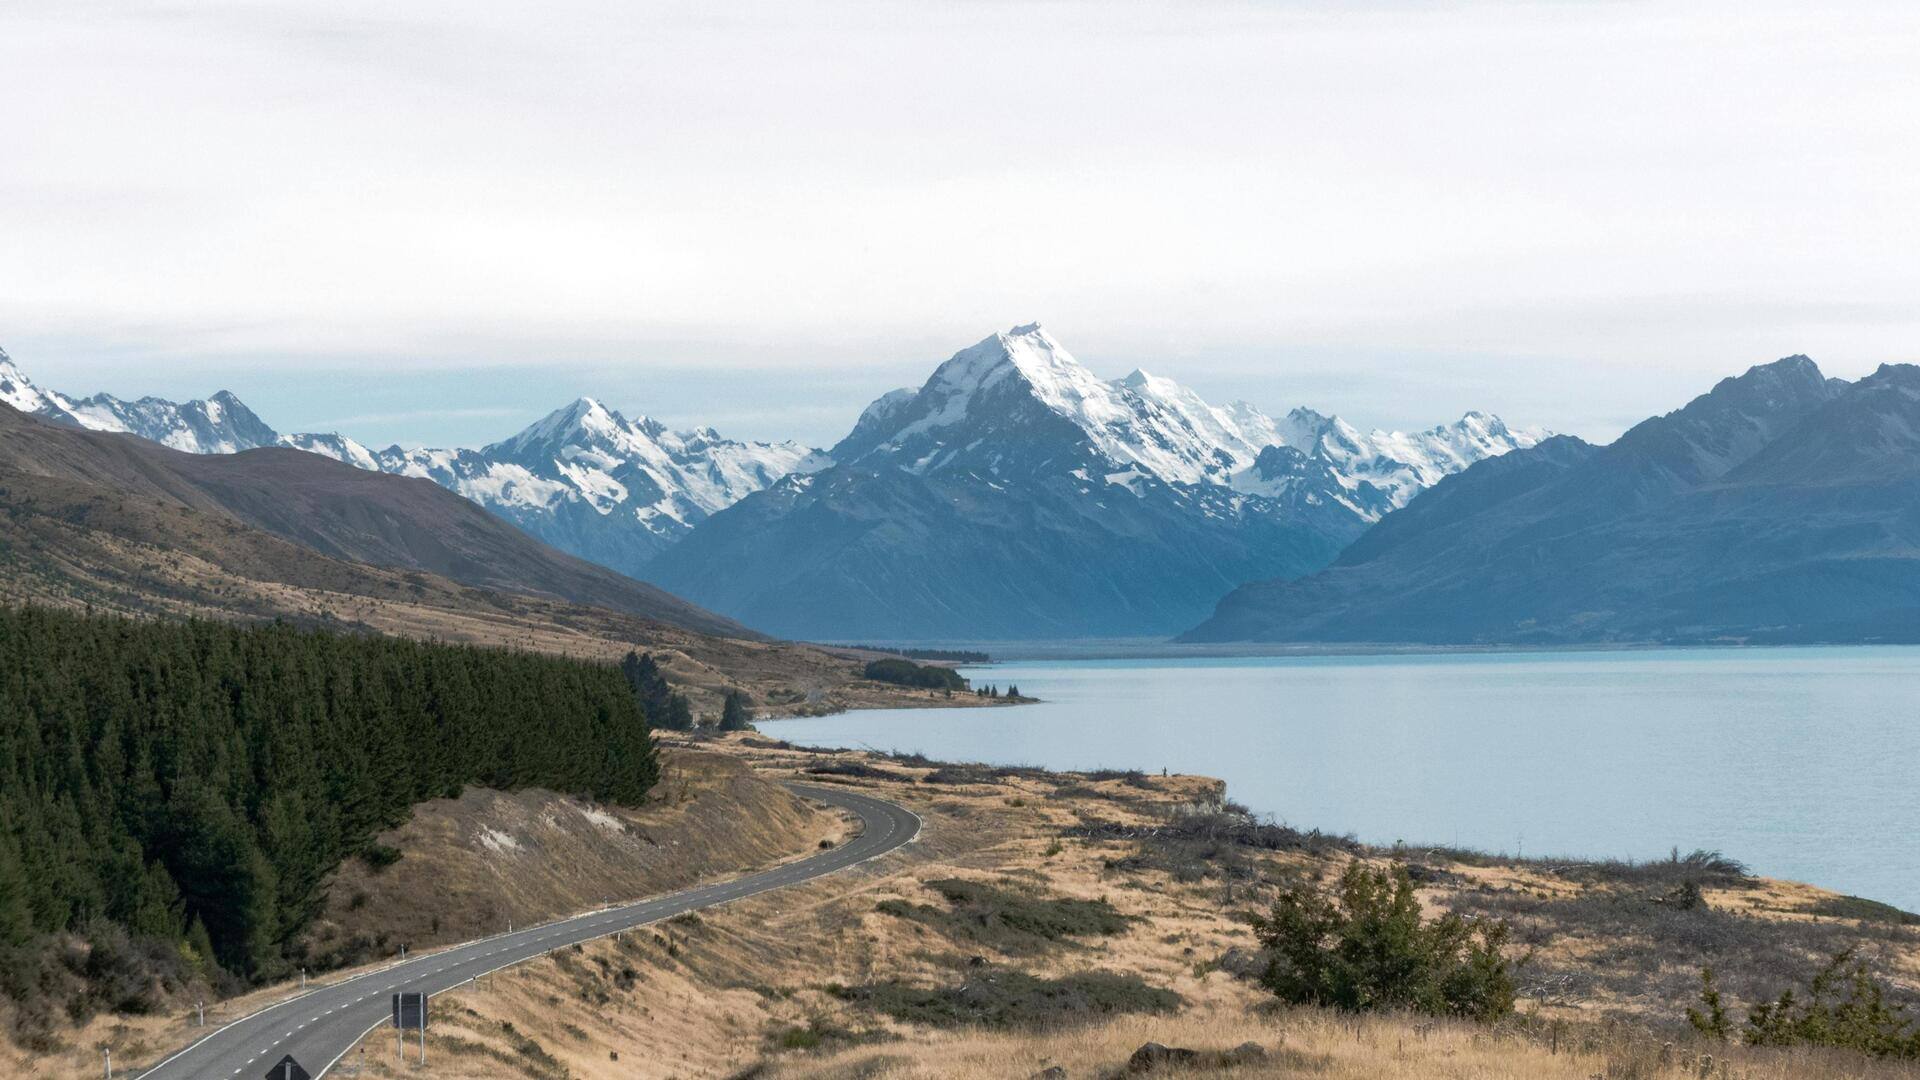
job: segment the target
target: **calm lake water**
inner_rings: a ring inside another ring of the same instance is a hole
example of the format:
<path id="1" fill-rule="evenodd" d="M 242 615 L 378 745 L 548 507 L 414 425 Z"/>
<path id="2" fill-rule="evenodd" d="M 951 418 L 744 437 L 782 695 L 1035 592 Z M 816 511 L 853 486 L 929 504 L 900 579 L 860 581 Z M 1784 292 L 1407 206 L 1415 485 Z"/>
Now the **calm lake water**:
<path id="1" fill-rule="evenodd" d="M 1674 847 L 1719 849 L 1762 872 L 1920 909 L 1920 649 L 1872 647 L 1009 662 L 965 671 L 976 683 L 1013 684 L 1045 704 L 1005 709 L 887 710 L 762 724 L 764 732 L 800 743 L 921 752 L 938 759 L 1079 769 L 1108 766 L 1207 774 L 1227 780 L 1230 797 L 1295 826 L 1349 833 L 1371 842 L 1447 843 L 1506 853 L 1658 858 Z"/>

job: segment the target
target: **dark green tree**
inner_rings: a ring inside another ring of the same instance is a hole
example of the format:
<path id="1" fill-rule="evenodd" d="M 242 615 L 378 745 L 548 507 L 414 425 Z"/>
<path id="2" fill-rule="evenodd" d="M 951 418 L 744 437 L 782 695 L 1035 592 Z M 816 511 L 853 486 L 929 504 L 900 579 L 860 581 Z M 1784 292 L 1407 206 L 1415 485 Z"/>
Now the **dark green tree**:
<path id="1" fill-rule="evenodd" d="M 0 608 L 0 943 L 16 971 L 38 964 L 30 950 L 55 948 L 62 933 L 106 943 L 99 977 L 143 982 L 126 968 L 172 949 L 204 977 L 268 978 L 302 961 L 300 936 L 321 908 L 331 871 L 426 799 L 456 794 L 467 784 L 546 787 L 615 803 L 638 804 L 658 778 L 658 765 L 639 697 L 620 668 L 519 652 L 262 626 L 134 621 L 33 608 Z M 115 994 L 87 992 L 67 1003 L 75 1018 Z M 26 982 L 6 982 L 3 992 L 36 993 Z"/>
<path id="2" fill-rule="evenodd" d="M 672 690 L 653 655 L 630 651 L 622 663 L 622 670 L 649 724 L 661 730 L 688 731 L 694 726 L 690 705 L 685 696 Z"/>
<path id="3" fill-rule="evenodd" d="M 1427 921 L 1415 896 L 1415 887 L 1403 865 L 1380 871 L 1355 862 L 1345 870 L 1334 898 L 1328 898 L 1311 884 L 1297 885 L 1280 894 L 1269 914 L 1252 917 L 1256 937 L 1273 957 L 1262 983 L 1285 1001 L 1354 1010 L 1399 1009 L 1488 1020 L 1511 1013 L 1516 993 L 1510 965 L 1502 950 L 1509 932 L 1505 923 L 1483 922 L 1475 927 L 1451 912 Z"/>
<path id="4" fill-rule="evenodd" d="M 732 689 L 725 696 L 721 717 L 718 725 L 720 731 L 746 731 L 752 728 L 752 714 L 748 696 L 742 690 Z"/>

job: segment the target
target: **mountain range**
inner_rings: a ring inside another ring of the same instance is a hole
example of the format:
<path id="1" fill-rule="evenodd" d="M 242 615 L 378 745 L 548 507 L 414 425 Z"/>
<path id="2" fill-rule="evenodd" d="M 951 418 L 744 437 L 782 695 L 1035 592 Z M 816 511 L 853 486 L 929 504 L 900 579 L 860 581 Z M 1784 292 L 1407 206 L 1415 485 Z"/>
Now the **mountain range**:
<path id="1" fill-rule="evenodd" d="M 150 396 L 131 402 L 101 393 L 79 400 L 35 385 L 0 351 L 0 402 L 56 423 L 98 431 L 133 434 L 185 452 L 216 455 L 276 445 L 316 453 L 367 470 L 428 479 L 457 492 L 559 548 L 632 576 L 707 516 L 788 473 L 823 467 L 824 457 L 798 444 L 743 442 L 723 438 L 710 428 L 676 432 L 645 416 L 630 421 L 589 398 L 576 400 L 509 439 L 477 449 L 371 449 L 341 434 L 279 434 L 230 392 L 179 404 Z"/>
<path id="2" fill-rule="evenodd" d="M 1920 366 L 1891 364 L 1856 382 L 1827 378 L 1807 356 L 1793 356 L 1728 379 L 1675 412 L 1645 420 L 1605 447 L 1562 436 L 1469 468 L 1438 483 L 1362 535 L 1328 568 L 1307 576 L 1242 585 L 1222 600 L 1213 616 L 1183 636 L 1189 641 L 1492 643 L 1920 641 Z"/>
<path id="3" fill-rule="evenodd" d="M 1038 324 L 990 336 L 941 364 L 921 388 L 890 391 L 867 408 L 849 435 L 827 453 L 831 466 L 787 477 L 709 518 L 647 568 L 666 588 L 777 634 L 821 638 L 1009 638 L 1146 636 L 1176 632 L 1205 616 L 1215 598 L 1242 581 L 1318 570 L 1371 524 L 1432 482 L 1477 460 L 1535 444 L 1540 436 L 1479 413 L 1416 435 L 1360 432 L 1340 420 L 1301 409 L 1275 420 L 1244 402 L 1216 408 L 1176 382 L 1137 371 L 1113 381 L 1098 379 Z"/>
<path id="4" fill-rule="evenodd" d="M 941 365 L 924 386 L 884 394 L 832 450 L 724 439 L 709 428 L 676 432 L 646 417 L 630 421 L 590 398 L 579 399 L 510 438 L 478 449 L 372 449 L 338 434 L 279 434 L 227 392 L 179 405 L 159 399 L 73 398 L 37 387 L 0 353 L 0 400 L 58 424 L 138 435 L 187 452 L 218 454 L 273 445 L 304 450 L 368 470 L 434 480 L 560 549 L 631 575 L 663 582 L 706 605 L 782 635 L 827 639 L 1165 634 L 1192 624 L 1228 589 L 1247 580 L 1319 569 L 1365 528 L 1439 479 L 1480 459 L 1535 444 L 1540 433 L 1514 430 L 1481 412 L 1420 433 L 1361 432 L 1337 418 L 1300 408 L 1276 419 L 1243 402 L 1217 408 L 1171 380 L 1136 371 L 1112 382 L 1097 378 L 1036 324 L 992 336 Z"/>

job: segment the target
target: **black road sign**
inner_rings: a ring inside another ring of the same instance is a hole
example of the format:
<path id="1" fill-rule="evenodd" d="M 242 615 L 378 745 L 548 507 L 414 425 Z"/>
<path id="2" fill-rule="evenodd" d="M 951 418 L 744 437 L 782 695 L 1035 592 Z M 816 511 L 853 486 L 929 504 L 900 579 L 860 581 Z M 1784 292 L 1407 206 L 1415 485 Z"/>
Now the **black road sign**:
<path id="1" fill-rule="evenodd" d="M 310 1074 L 289 1054 L 273 1067 L 264 1075 L 263 1080 L 311 1080 Z"/>
<path id="2" fill-rule="evenodd" d="M 407 1030 L 417 1029 L 424 1030 L 427 1026 L 427 1007 L 428 995 L 423 992 L 400 992 L 392 994 L 392 1021 L 395 1028 Z"/>

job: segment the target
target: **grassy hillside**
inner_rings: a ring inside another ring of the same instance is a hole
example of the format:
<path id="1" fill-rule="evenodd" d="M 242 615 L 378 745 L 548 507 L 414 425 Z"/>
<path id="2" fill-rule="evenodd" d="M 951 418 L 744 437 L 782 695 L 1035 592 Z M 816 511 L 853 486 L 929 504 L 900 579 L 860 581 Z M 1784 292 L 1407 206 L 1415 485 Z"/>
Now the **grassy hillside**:
<path id="1" fill-rule="evenodd" d="M 1019 1078 L 1057 1066 L 1074 1078 L 1124 1075 L 1129 1057 L 1148 1040 L 1218 1054 L 1255 1041 L 1266 1057 L 1190 1075 L 1378 1080 L 1533 1080 L 1847 1077 L 1866 1080 L 1919 1076 L 1913 1065 L 1806 1047 L 1749 1047 L 1703 1039 L 1683 1019 L 1704 965 L 1716 967 L 1735 1011 L 1809 973 L 1839 948 L 1858 947 L 1903 1002 L 1920 999 L 1920 931 L 1891 913 L 1806 886 L 1751 877 L 1724 860 L 1683 858 L 1651 864 L 1491 859 L 1464 852 L 1379 850 L 1241 819 L 1206 778 L 1067 774 L 951 765 L 861 753 L 799 752 L 750 737 L 728 743 L 766 773 L 849 784 L 910 806 L 927 824 L 916 845 L 852 872 L 529 963 L 443 998 L 445 1023 L 428 1047 L 437 1074 L 455 1077 L 608 1078 Z M 1413 868 L 1426 912 L 1509 919 L 1520 994 L 1518 1013 L 1493 1025 L 1394 1013 L 1360 1015 L 1282 1005 L 1256 982 L 1262 960 L 1242 913 L 1260 909 L 1290 884 L 1328 885 L 1353 863 Z M 378 1037 L 351 1059 L 366 1077 L 403 1076 Z M 1689 880 L 1700 886 L 1699 904 L 1675 902 Z"/>

